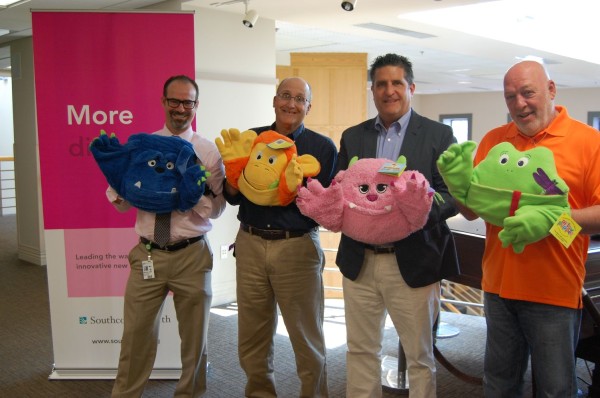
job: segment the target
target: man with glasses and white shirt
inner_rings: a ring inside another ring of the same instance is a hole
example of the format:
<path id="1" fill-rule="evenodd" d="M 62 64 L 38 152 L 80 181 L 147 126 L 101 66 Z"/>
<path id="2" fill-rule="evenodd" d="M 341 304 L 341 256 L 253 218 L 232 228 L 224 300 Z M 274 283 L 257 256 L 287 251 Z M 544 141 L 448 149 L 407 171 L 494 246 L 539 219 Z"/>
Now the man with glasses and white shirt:
<path id="1" fill-rule="evenodd" d="M 174 210 L 170 215 L 170 231 L 166 243 L 159 243 L 155 231 L 156 214 L 137 209 L 135 228 L 141 240 L 129 253 L 130 271 L 124 298 L 124 327 L 118 371 L 112 393 L 113 398 L 141 397 L 154 364 L 157 348 L 161 309 L 169 291 L 173 293 L 173 300 L 177 316 L 181 346 L 182 374 L 174 392 L 175 397 L 200 397 L 206 390 L 207 353 L 206 344 L 212 293 L 211 283 L 212 257 L 210 246 L 205 234 L 213 227 L 210 220 L 220 216 L 226 205 L 222 192 L 224 171 L 222 159 L 214 143 L 193 131 L 191 125 L 198 106 L 198 87 L 195 81 L 187 76 L 180 75 L 169 78 L 165 83 L 161 100 L 165 113 L 165 126 L 154 134 L 183 139 L 191 143 L 200 162 L 211 174 L 207 178 L 204 194 L 192 209 L 184 212 Z M 109 187 L 106 195 L 119 211 L 127 211 L 132 206 Z M 149 277 L 141 270 L 151 257 L 154 273 Z"/>
<path id="2" fill-rule="evenodd" d="M 324 297 L 322 274 L 325 260 L 320 244 L 317 223 L 302 215 L 294 202 L 286 206 L 261 206 L 253 203 L 230 184 L 226 182 L 224 193 L 228 203 L 240 206 L 238 216 L 241 224 L 235 243 L 238 313 L 238 350 L 240 363 L 247 376 L 245 397 L 277 397 L 274 376 L 274 339 L 278 318 L 277 309 L 278 305 L 287 329 L 295 355 L 297 370 L 301 383 L 300 397 L 328 397 L 324 336 L 323 331 Z M 268 130 L 273 130 L 292 139 L 295 143 L 299 155 L 310 154 L 320 162 L 321 170 L 316 177 L 323 186 L 328 186 L 332 179 L 337 156 L 337 150 L 332 140 L 305 127 L 303 122 L 311 107 L 311 91 L 307 82 L 294 76 L 281 82 L 273 99 L 276 120 L 272 125 L 251 129 L 258 134 Z"/>

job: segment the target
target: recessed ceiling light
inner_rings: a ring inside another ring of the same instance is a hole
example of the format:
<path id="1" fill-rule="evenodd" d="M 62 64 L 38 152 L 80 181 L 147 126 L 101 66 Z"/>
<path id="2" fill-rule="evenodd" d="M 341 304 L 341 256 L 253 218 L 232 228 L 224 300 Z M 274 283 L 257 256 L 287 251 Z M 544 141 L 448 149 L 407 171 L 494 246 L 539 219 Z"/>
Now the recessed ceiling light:
<path id="1" fill-rule="evenodd" d="M 520 61 L 535 61 L 544 64 L 544 58 L 542 57 L 537 56 L 533 55 L 528 55 L 524 57 L 516 56 L 514 58 Z"/>

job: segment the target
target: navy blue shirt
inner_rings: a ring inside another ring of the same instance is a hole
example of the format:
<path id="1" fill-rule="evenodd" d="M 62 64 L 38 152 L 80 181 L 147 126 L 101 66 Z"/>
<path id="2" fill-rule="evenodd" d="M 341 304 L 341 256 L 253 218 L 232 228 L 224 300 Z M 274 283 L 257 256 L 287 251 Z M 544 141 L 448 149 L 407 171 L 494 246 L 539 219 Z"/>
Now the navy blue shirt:
<path id="1" fill-rule="evenodd" d="M 261 206 L 253 203 L 240 193 L 234 196 L 228 195 L 224 189 L 224 195 L 228 203 L 239 206 L 238 218 L 242 223 L 256 228 L 293 231 L 307 231 L 319 225 L 311 219 L 301 214 L 294 201 L 286 206 Z M 324 187 L 328 186 L 332 180 L 338 152 L 336 146 L 330 138 L 305 128 L 303 124 L 288 137 L 294 140 L 298 155 L 309 154 L 315 157 L 320 162 L 321 170 L 316 177 Z M 276 131 L 274 125 L 255 128 L 250 129 L 259 134 L 268 130 Z M 305 179 L 302 184 L 307 184 Z"/>

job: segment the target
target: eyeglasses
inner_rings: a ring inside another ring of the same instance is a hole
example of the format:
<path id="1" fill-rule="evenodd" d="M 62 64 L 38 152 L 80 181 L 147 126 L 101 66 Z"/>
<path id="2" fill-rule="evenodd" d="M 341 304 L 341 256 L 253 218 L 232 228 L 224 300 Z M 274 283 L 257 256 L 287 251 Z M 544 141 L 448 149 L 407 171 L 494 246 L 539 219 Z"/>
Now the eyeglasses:
<path id="1" fill-rule="evenodd" d="M 172 108 L 177 108 L 182 104 L 185 109 L 193 109 L 198 101 L 186 100 L 182 100 L 171 98 L 166 98 L 167 104 Z"/>
<path id="2" fill-rule="evenodd" d="M 304 97 L 299 95 L 297 96 L 292 96 L 291 94 L 287 93 L 278 93 L 277 96 L 282 99 L 282 100 L 287 102 L 293 99 L 294 101 L 297 105 L 302 105 L 309 101 Z"/>

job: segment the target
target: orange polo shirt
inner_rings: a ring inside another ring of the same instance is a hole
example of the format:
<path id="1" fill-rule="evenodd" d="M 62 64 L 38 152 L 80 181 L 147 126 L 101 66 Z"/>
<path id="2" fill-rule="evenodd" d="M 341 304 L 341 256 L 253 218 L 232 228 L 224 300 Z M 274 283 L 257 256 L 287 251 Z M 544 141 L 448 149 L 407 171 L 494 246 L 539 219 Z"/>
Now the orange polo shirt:
<path id="1" fill-rule="evenodd" d="M 487 292 L 498 294 L 503 298 L 529 301 L 572 308 L 582 308 L 581 294 L 585 273 L 589 236 L 584 234 L 579 234 L 567 249 L 551 235 L 537 242 L 527 245 L 522 253 L 516 255 L 511 247 L 503 248 L 498 234 L 502 228 L 486 223 L 486 244 L 482 264 L 483 273 L 482 289 Z M 569 185 L 569 204 L 574 210 L 600 204 L 600 132 L 589 126 L 569 117 L 566 108 L 556 105 L 557 116 L 547 128 L 531 138 L 525 136 L 519 133 L 514 122 L 494 129 L 485 135 L 478 147 L 474 162 L 475 166 L 484 159 L 491 148 L 501 142 L 508 141 L 518 150 L 523 151 L 539 146 L 545 146 L 553 151 L 558 174 Z"/>

